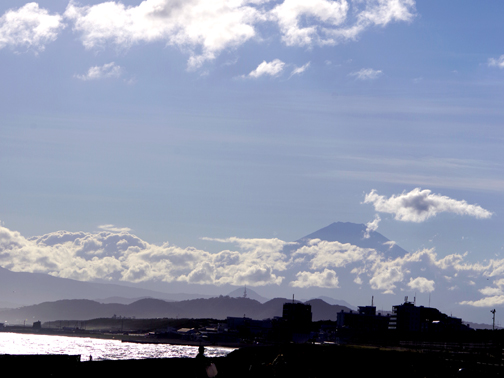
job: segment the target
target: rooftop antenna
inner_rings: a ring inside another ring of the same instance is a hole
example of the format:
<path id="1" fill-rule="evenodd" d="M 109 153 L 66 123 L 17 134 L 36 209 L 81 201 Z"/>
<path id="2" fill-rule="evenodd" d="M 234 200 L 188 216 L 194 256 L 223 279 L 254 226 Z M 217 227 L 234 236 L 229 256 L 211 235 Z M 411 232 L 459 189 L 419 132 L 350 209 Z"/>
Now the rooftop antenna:
<path id="1" fill-rule="evenodd" d="M 490 311 L 493 315 L 493 328 L 491 329 L 495 330 L 495 316 L 496 310 L 494 309 Z"/>
<path id="2" fill-rule="evenodd" d="M 414 302 L 415 307 L 416 305 L 416 293 L 415 291 Z"/>
<path id="3" fill-rule="evenodd" d="M 295 303 L 294 298 L 294 293 L 293 296 L 292 303 L 294 304 Z"/>
<path id="4" fill-rule="evenodd" d="M 372 296 L 372 301 L 371 306 L 374 306 L 374 296 Z"/>

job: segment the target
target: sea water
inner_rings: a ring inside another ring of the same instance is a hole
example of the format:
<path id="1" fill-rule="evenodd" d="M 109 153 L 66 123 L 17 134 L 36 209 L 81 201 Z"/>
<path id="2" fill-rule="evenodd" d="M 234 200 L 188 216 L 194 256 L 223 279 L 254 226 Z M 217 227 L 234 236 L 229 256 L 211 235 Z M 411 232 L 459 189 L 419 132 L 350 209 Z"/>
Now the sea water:
<path id="1" fill-rule="evenodd" d="M 196 356 L 198 352 L 198 346 L 190 346 L 163 344 L 145 344 L 122 342 L 118 340 L 46 335 L 20 334 L 4 332 L 0 332 L 0 354 L 56 354 L 81 355 L 81 361 L 88 360 L 91 356 L 93 360 L 112 360 L 133 359 L 186 357 L 190 358 Z M 233 350 L 229 348 L 209 347 L 205 347 L 205 355 L 209 357 L 218 357 L 225 356 Z"/>

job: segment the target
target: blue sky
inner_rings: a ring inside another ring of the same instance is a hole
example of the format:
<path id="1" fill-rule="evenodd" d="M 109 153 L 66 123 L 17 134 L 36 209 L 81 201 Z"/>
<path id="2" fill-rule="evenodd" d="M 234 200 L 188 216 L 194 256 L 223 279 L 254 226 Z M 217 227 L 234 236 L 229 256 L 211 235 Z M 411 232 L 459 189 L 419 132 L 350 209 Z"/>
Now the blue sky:
<path id="1" fill-rule="evenodd" d="M 503 169 L 502 165 L 504 64 L 501 17 L 504 5 L 496 0 L 483 2 L 390 0 L 328 1 L 199 1 L 150 0 L 121 2 L 83 1 L 2 2 L 0 6 L 0 217 L 4 231 L 26 239 L 63 230 L 97 235 L 100 231 L 125 232 L 153 245 L 169 245 L 220 254 L 222 246 L 205 238 L 275 239 L 290 242 L 338 220 L 365 224 L 380 216 L 377 230 L 410 252 L 433 248 L 439 259 L 453 254 L 464 255 L 464 263 L 484 265 L 502 259 Z M 434 198 L 433 216 L 414 221 L 396 216 L 400 210 L 422 212 L 412 204 L 385 209 L 364 200 L 374 190 L 385 199 L 413 193 L 414 189 L 431 190 L 415 198 Z M 486 280 L 466 301 L 486 300 L 485 305 L 496 306 L 504 304 L 499 273 L 479 272 Z M 22 266 L 8 260 L 1 265 L 12 269 L 60 274 L 46 266 Z M 364 283 L 357 289 L 369 296 L 387 291 Z M 333 280 L 332 297 L 353 298 Z M 276 287 L 274 279 L 258 286 L 258 291 Z M 407 276 L 403 286 L 391 291 L 401 297 L 407 289 Z M 436 287 L 424 286 L 425 294 L 445 285 L 436 281 Z M 69 268 L 66 276 L 84 279 Z M 90 274 L 85 279 L 107 278 Z M 197 293 L 203 285 L 190 286 Z"/>

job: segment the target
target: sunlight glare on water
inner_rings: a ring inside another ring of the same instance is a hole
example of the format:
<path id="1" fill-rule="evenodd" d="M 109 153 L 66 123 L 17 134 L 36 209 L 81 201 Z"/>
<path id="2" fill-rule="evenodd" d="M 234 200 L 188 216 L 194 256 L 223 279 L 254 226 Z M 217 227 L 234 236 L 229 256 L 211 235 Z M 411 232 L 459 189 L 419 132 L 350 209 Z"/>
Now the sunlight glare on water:
<path id="1" fill-rule="evenodd" d="M 21 334 L 0 332 L 0 354 L 58 354 L 81 355 L 81 360 L 88 360 L 90 355 L 95 360 L 111 360 L 157 358 L 184 357 L 196 357 L 199 347 L 191 346 L 160 344 L 149 344 L 123 343 L 119 340 L 101 339 L 44 335 Z M 227 355 L 233 350 L 228 348 L 209 347 L 205 347 L 205 354 L 209 357 L 219 357 Z"/>

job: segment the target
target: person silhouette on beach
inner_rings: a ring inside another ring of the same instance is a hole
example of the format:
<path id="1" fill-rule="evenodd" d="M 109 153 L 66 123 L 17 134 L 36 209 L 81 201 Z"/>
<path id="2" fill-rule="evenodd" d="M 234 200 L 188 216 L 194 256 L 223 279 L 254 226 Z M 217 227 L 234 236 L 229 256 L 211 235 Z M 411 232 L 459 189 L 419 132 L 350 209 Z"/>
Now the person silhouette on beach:
<path id="1" fill-rule="evenodd" d="M 215 366 L 204 354 L 205 350 L 204 346 L 199 346 L 197 356 L 195 357 L 196 361 L 196 377 L 201 377 L 205 378 L 210 377 L 214 377 L 218 374 Z"/>
<path id="2" fill-rule="evenodd" d="M 207 378 L 207 376 L 206 369 L 209 363 L 207 358 L 204 354 L 205 350 L 204 346 L 199 346 L 197 356 L 195 357 L 196 361 L 196 377 L 202 377 Z"/>

